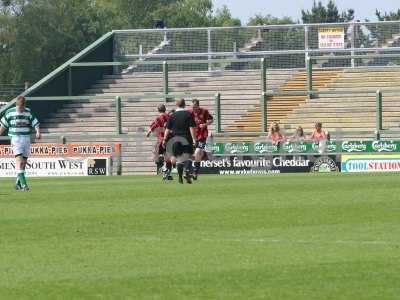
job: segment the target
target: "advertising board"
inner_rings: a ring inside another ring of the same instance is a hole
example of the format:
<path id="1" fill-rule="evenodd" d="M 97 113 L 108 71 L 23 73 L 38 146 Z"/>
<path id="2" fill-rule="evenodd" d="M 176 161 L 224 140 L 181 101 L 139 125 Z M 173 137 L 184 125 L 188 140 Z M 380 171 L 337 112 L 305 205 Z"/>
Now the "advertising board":
<path id="1" fill-rule="evenodd" d="M 370 154 L 366 155 L 362 154 L 360 155 L 354 154 L 352 155 L 342 155 L 341 166 L 341 171 L 344 172 L 400 172 L 400 154 Z"/>
<path id="2" fill-rule="evenodd" d="M 27 163 L 26 170 L 27 176 L 33 177 L 38 176 L 103 176 L 110 175 L 110 161 L 113 154 L 115 145 L 107 144 L 32 144 L 30 151 L 30 156 Z M 16 168 L 14 154 L 11 145 L 0 145 L 0 177 L 16 177 Z"/>
<path id="3" fill-rule="evenodd" d="M 305 156 L 281 155 L 272 156 L 268 155 L 264 156 L 246 156 L 228 155 L 226 156 L 216 156 L 211 159 L 205 160 L 201 162 L 201 172 L 207 174 L 232 175 L 264 175 L 282 173 L 313 172 L 335 172 L 339 170 L 340 162 L 336 156 L 325 156 L 309 155 Z"/>

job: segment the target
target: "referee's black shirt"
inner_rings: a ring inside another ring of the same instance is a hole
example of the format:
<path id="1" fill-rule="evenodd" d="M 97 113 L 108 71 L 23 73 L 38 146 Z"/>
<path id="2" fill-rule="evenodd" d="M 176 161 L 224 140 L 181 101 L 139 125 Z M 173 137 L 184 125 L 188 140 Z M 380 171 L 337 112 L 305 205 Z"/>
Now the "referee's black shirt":
<path id="1" fill-rule="evenodd" d="M 196 126 L 195 121 L 193 115 L 190 111 L 182 109 L 178 109 L 169 119 L 166 125 L 167 129 L 171 130 L 174 136 L 178 136 L 185 137 L 188 141 L 189 144 L 193 144 L 193 142 L 192 137 L 190 132 L 190 128 L 195 128 Z"/>

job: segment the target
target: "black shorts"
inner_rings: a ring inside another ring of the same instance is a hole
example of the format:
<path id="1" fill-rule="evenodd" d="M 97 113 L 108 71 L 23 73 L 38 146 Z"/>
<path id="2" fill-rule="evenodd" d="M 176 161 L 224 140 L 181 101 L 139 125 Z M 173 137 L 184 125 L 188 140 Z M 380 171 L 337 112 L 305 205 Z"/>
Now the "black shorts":
<path id="1" fill-rule="evenodd" d="M 202 140 L 198 140 L 196 144 L 196 149 L 198 149 L 205 150 L 206 146 L 206 141 L 207 143 L 206 139 L 200 139 Z"/>
<path id="2" fill-rule="evenodd" d="M 163 145 L 161 141 L 158 145 L 158 154 L 160 155 L 164 155 L 166 153 L 166 149 Z"/>
<path id="3" fill-rule="evenodd" d="M 185 145 L 181 142 L 175 142 L 172 147 L 173 156 L 177 157 L 182 155 L 185 154 L 193 155 L 194 151 L 193 146 L 192 144 L 187 144 Z"/>

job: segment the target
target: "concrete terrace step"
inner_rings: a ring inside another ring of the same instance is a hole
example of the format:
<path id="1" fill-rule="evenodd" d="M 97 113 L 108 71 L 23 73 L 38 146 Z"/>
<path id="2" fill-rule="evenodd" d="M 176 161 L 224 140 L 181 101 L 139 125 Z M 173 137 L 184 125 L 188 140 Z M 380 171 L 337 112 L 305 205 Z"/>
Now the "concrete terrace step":
<path id="1" fill-rule="evenodd" d="M 119 88 L 95 89 L 88 89 L 87 92 L 89 93 L 98 94 L 103 93 L 107 95 L 112 94 L 118 95 L 131 94 L 141 94 L 137 89 L 128 88 L 124 89 Z M 211 93 L 222 92 L 220 93 L 229 92 L 233 89 L 228 86 L 224 85 L 218 86 L 212 85 L 208 86 L 202 85 L 194 85 L 190 87 L 190 92 L 200 92 Z M 255 94 L 261 94 L 259 85 L 242 85 L 238 84 L 235 89 L 244 91 L 251 91 Z M 176 86 L 178 87 L 170 86 L 169 89 L 170 93 L 177 92 L 187 92 L 188 87 Z M 153 93 L 156 92 L 162 93 L 162 88 L 155 88 L 151 90 Z M 149 89 L 145 91 L 150 91 Z"/>
<path id="2" fill-rule="evenodd" d="M 201 81 L 197 80 L 198 81 L 188 79 L 184 81 L 183 80 L 177 81 L 171 80 L 169 77 L 169 86 L 174 86 L 205 85 L 231 85 L 236 83 L 243 84 L 249 84 L 253 85 L 256 84 L 260 84 L 260 77 L 254 78 L 243 77 L 240 81 L 236 79 L 213 80 L 213 79 Z M 162 85 L 163 81 L 146 81 L 137 80 L 133 81 L 128 82 L 124 81 L 120 81 L 116 83 L 105 83 L 101 81 L 97 82 L 94 86 L 95 88 L 98 85 L 103 85 L 107 87 L 153 87 Z M 278 80 L 270 81 L 268 79 L 266 83 L 271 84 L 278 85 L 284 80 Z"/>
<path id="3" fill-rule="evenodd" d="M 295 118 L 285 119 L 285 124 L 293 124 L 304 123 L 315 124 L 316 121 L 323 119 L 323 124 L 336 124 L 343 127 L 351 126 L 356 125 L 362 125 L 375 126 L 375 119 L 371 118 L 370 119 L 366 118 L 360 118 L 356 119 L 348 118 L 330 118 L 330 119 L 319 117 L 321 118 Z M 251 120 L 245 119 L 243 120 L 238 120 L 234 125 L 246 126 L 257 125 L 257 126 L 261 124 L 261 119 L 255 120 Z M 393 118 L 391 119 L 386 119 L 384 123 L 395 125 L 399 123 Z"/>
<path id="4" fill-rule="evenodd" d="M 285 119 L 285 122 L 291 122 L 297 120 L 314 120 L 323 119 L 325 122 L 334 120 L 339 122 L 340 121 L 344 123 L 357 122 L 370 122 L 375 124 L 376 119 L 375 114 L 365 115 L 341 115 L 343 116 L 338 115 L 332 116 L 320 115 L 314 114 L 316 115 L 308 115 L 310 114 L 304 115 L 299 114 L 297 115 L 292 115 L 288 118 Z M 383 115 L 383 122 L 399 122 L 400 117 L 400 113 L 394 115 Z"/>
<path id="5" fill-rule="evenodd" d="M 155 103 L 165 102 L 164 98 L 160 98 L 160 94 L 149 93 L 147 98 L 130 100 L 128 97 L 132 97 L 134 95 L 130 94 L 126 97 L 122 97 L 122 104 L 128 103 L 128 104 L 132 103 L 135 105 L 140 105 L 142 104 L 147 106 Z M 248 94 L 241 94 L 238 90 L 235 94 L 221 94 L 221 102 L 232 100 L 233 101 L 241 101 L 245 100 L 248 101 L 255 100 L 260 101 L 260 95 L 258 92 L 256 95 Z M 208 101 L 213 103 L 215 100 L 215 95 L 211 92 L 209 96 L 195 97 L 203 103 L 203 101 Z M 97 104 L 107 103 L 106 104 L 114 103 L 116 95 L 102 102 L 98 100 Z M 188 93 L 188 96 L 183 96 L 183 98 L 189 99 L 189 103 L 194 96 L 190 96 Z M 73 102 L 82 104 L 82 101 L 77 102 L 75 101 Z M 166 104 L 174 104 L 173 102 L 169 102 Z M 69 105 L 68 103 L 64 105 Z M 140 96 L 144 94 L 138 95 Z M 84 103 L 85 105 L 88 103 Z"/>
<path id="6" fill-rule="evenodd" d="M 350 96 L 352 92 L 353 93 L 360 93 L 361 95 L 362 89 L 360 92 L 361 87 L 352 86 L 347 86 L 349 87 L 344 86 L 340 86 L 342 87 L 331 87 L 333 88 L 327 87 L 324 88 L 320 91 L 327 91 L 331 92 L 333 91 L 341 93 L 345 93 L 345 92 L 349 93 Z M 397 86 L 388 86 L 390 87 L 384 86 L 375 86 L 372 88 L 370 84 L 368 89 L 366 87 L 362 87 L 364 89 L 370 90 L 377 91 L 375 90 L 380 90 L 383 92 L 391 92 L 392 89 L 393 91 L 393 88 L 397 88 Z"/>
<path id="7" fill-rule="evenodd" d="M 371 124 L 366 124 L 358 126 L 355 123 L 354 126 L 348 126 L 344 127 L 339 124 L 325 124 L 324 122 L 324 129 L 330 131 L 338 131 L 339 128 L 343 131 L 363 131 L 368 132 L 371 134 L 375 131 L 375 127 L 370 125 Z M 294 124 L 286 124 L 282 123 L 281 125 L 282 129 L 284 127 L 291 130 L 297 128 L 297 126 L 302 125 L 304 130 L 310 132 L 314 131 L 313 130 L 313 126 L 308 126 L 310 127 L 303 125 L 306 123 L 299 123 L 301 122 Z M 243 131 L 246 132 L 255 132 L 260 131 L 261 125 L 247 125 L 249 126 L 244 125 L 242 126 L 241 126 Z"/>
<path id="8" fill-rule="evenodd" d="M 400 77 L 400 71 L 391 70 L 387 70 L 385 71 L 377 71 L 359 72 L 361 71 L 352 72 L 346 71 L 341 74 L 341 78 L 363 78 L 367 77 L 371 78 L 382 77 Z"/>
<path id="9" fill-rule="evenodd" d="M 324 94 L 319 94 L 319 96 L 314 98 L 310 100 L 307 101 L 310 102 L 319 102 L 317 103 L 325 102 L 344 101 L 353 102 L 351 101 L 371 102 L 375 102 L 376 100 L 376 96 L 367 95 L 350 97 L 346 95 L 337 95 L 335 96 L 331 94 L 326 96 L 326 98 Z M 383 102 L 399 102 L 400 100 L 400 96 L 392 95 L 387 94 L 383 96 Z"/>
<path id="10" fill-rule="evenodd" d="M 349 123 L 366 122 L 370 122 L 375 124 L 375 115 L 363 116 L 350 116 L 352 115 L 344 116 L 335 116 L 313 115 L 295 115 L 285 119 L 285 122 L 296 122 L 296 123 L 300 120 L 314 120 L 324 119 L 325 122 L 334 122 L 332 121 L 338 122 Z M 383 122 L 399 122 L 400 117 L 400 113 L 396 115 L 383 115 Z M 241 122 L 246 122 L 250 123 L 261 122 L 261 118 L 259 114 L 258 116 L 254 116 L 243 119 L 239 119 L 236 123 L 237 124 Z M 276 115 L 268 114 L 268 116 L 283 116 L 278 114 Z"/>
<path id="11" fill-rule="evenodd" d="M 319 108 L 329 109 L 332 111 L 335 109 L 343 109 L 344 105 L 342 105 L 339 103 L 323 103 L 325 104 L 316 105 L 318 104 L 310 105 L 304 105 L 299 107 L 298 109 L 304 111 L 302 112 L 307 112 L 307 109 L 311 109 L 309 110 L 312 111 Z M 376 105 L 373 103 L 348 103 L 347 105 L 346 103 L 346 108 L 353 109 L 364 109 L 369 109 L 376 108 Z M 398 111 L 400 108 L 400 104 L 394 104 L 396 105 L 390 104 L 392 105 L 383 105 L 383 110 L 390 109 L 394 111 Z"/>
<path id="12" fill-rule="evenodd" d="M 354 124 L 358 125 L 363 124 L 367 124 L 371 126 L 375 126 L 375 118 L 363 117 L 365 118 L 343 118 L 337 117 L 327 118 L 321 117 L 317 118 L 313 117 L 302 118 L 302 117 L 297 118 L 293 117 L 294 118 L 289 118 L 285 120 L 285 122 L 290 123 L 297 123 L 301 122 L 308 123 L 314 123 L 322 119 L 324 124 L 341 124 L 341 126 L 346 127 Z M 398 119 L 399 121 L 399 117 L 389 117 L 385 118 L 384 123 L 394 125 L 399 124 Z"/>
<path id="13" fill-rule="evenodd" d="M 150 85 L 144 85 L 139 82 L 136 84 L 117 84 L 119 85 L 113 84 L 114 85 L 99 84 L 93 85 L 89 92 L 92 90 L 105 90 L 110 89 L 110 91 L 133 91 L 131 90 L 138 91 L 150 91 L 154 89 L 159 89 L 163 87 L 157 83 Z M 198 84 L 199 83 L 191 83 L 170 83 L 168 88 L 184 88 L 199 87 L 211 89 L 215 90 L 216 89 L 221 89 L 230 85 L 224 81 L 219 84 L 215 82 L 210 82 Z M 252 88 L 260 90 L 260 83 L 252 81 L 244 81 L 239 83 L 238 82 L 234 85 L 238 87 L 241 86 L 245 86 L 249 88 Z M 279 84 L 270 84 L 267 86 L 276 88 L 280 86 Z"/>
<path id="14" fill-rule="evenodd" d="M 375 88 L 382 90 L 382 91 L 388 89 L 394 89 L 399 87 L 400 83 L 388 82 L 382 82 L 378 83 L 374 82 L 375 83 L 364 82 L 360 82 L 358 83 L 349 83 L 345 84 L 339 83 L 330 84 L 325 87 L 328 89 L 345 89 L 343 88 L 350 89 L 363 89 L 367 88 L 368 90 L 372 85 Z"/>
<path id="15" fill-rule="evenodd" d="M 110 99 L 115 99 L 116 96 L 126 97 L 133 96 L 144 96 L 142 95 L 150 96 L 159 97 L 160 92 L 155 91 L 150 93 L 132 92 L 128 93 L 124 91 L 116 92 L 107 92 L 102 93 L 94 92 L 87 93 L 86 95 L 95 97 L 104 95 L 110 97 Z M 243 94 L 240 89 L 236 90 L 229 90 L 227 89 L 222 91 L 214 90 L 206 90 L 208 89 L 202 90 L 198 89 L 188 90 L 184 89 L 180 90 L 176 89 L 172 89 L 169 93 L 177 92 L 184 93 L 199 92 L 210 93 L 211 98 L 216 92 L 221 92 L 223 96 L 235 95 L 236 96 L 242 96 Z M 247 93 L 252 95 L 261 96 L 260 90 L 256 89 L 257 90 L 248 90 Z M 146 97 L 145 100 L 149 100 Z M 190 94 L 187 95 L 190 97 Z"/>
<path id="16" fill-rule="evenodd" d="M 114 127 L 104 126 L 105 127 L 97 126 L 87 126 L 83 127 L 71 126 L 65 126 L 64 124 L 60 124 L 58 128 L 54 126 L 50 128 L 43 126 L 43 131 L 44 133 L 57 132 L 64 132 L 62 133 L 69 132 L 80 133 L 84 134 L 89 133 L 97 134 L 110 133 L 115 133 L 115 130 L 116 131 Z M 124 127 L 123 130 L 128 131 Z"/>
<path id="17" fill-rule="evenodd" d="M 371 87 L 368 91 L 368 93 L 364 92 L 359 92 L 359 90 L 355 93 L 348 93 L 342 92 L 335 97 L 331 94 L 332 90 L 326 89 L 320 89 L 319 91 L 318 98 L 321 99 L 325 98 L 332 99 L 337 99 L 344 98 L 349 99 L 353 98 L 354 99 L 365 98 L 369 98 L 374 97 L 378 88 Z M 369 90 L 375 91 L 373 92 L 369 92 Z M 324 93 L 324 91 L 328 92 L 330 93 Z M 363 89 L 363 90 L 367 90 L 368 89 Z"/>
<path id="18" fill-rule="evenodd" d="M 162 84 L 163 80 L 146 79 L 142 79 L 136 78 L 137 79 L 123 80 L 100 80 L 95 83 L 92 87 L 137 87 L 142 86 L 151 87 L 158 86 Z M 169 78 L 169 84 L 172 85 L 186 84 L 199 85 L 219 84 L 230 85 L 238 83 L 237 78 L 227 79 L 229 78 L 207 78 L 205 79 L 201 78 L 201 80 L 196 78 L 185 78 L 180 80 L 176 80 Z M 252 84 L 259 83 L 260 75 L 252 77 L 247 76 L 238 81 L 242 84 Z M 286 78 L 284 77 L 280 79 L 276 78 L 266 80 L 267 85 L 280 85 Z"/>
<path id="19" fill-rule="evenodd" d="M 254 75 L 258 75 L 260 71 L 258 70 L 246 70 L 230 71 L 225 71 L 180 71 L 182 72 L 176 71 L 171 71 L 169 74 L 170 77 L 199 77 L 203 76 L 208 77 L 224 77 L 235 76 Z M 127 79 L 125 78 L 148 77 L 153 77 L 162 76 L 162 72 L 138 72 L 131 74 L 123 74 L 105 75 L 104 78 L 114 79 L 115 78 L 122 78 Z M 276 76 L 283 75 L 289 75 L 294 74 L 298 72 L 298 70 L 282 69 L 269 69 L 267 72 L 268 75 L 272 75 Z"/>

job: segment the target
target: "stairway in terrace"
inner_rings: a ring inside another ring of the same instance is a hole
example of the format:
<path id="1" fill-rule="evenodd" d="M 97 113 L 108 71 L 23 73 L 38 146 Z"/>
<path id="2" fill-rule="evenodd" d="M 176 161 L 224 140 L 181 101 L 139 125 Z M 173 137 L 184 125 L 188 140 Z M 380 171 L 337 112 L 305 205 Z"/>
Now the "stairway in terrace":
<path id="1" fill-rule="evenodd" d="M 267 100 L 267 117 L 268 123 L 274 121 L 281 122 L 286 118 L 298 107 L 306 102 L 308 98 L 307 96 L 270 96 Z M 242 116 L 231 125 L 227 130 L 234 132 L 238 131 L 253 132 L 261 132 L 261 112 L 260 105 L 258 102 Z M 279 91 L 283 92 L 290 91 L 302 91 L 306 90 L 307 75 L 304 71 L 298 73 L 290 80 L 280 87 Z M 313 87 L 317 90 L 322 88 L 339 76 L 341 71 L 315 71 L 313 74 Z"/>
<path id="2" fill-rule="evenodd" d="M 315 99 L 308 100 L 301 104 L 289 115 L 285 118 L 280 120 L 283 126 L 288 133 L 292 133 L 298 125 L 302 125 L 306 132 L 311 132 L 316 121 L 322 122 L 325 129 L 329 130 L 332 134 L 333 138 L 344 135 L 348 138 L 372 138 L 375 128 L 376 112 L 376 100 L 374 91 L 380 89 L 383 93 L 383 129 L 396 129 L 400 127 L 400 68 L 368 68 L 364 69 L 346 69 L 324 87 L 319 88 L 320 92 L 329 91 L 336 91 L 342 93 L 333 95 L 321 94 Z M 352 133 L 346 135 L 342 133 L 347 131 Z M 367 91 L 373 92 L 368 94 L 361 93 Z M 352 92 L 358 92 L 360 93 L 350 94 Z M 394 139 L 394 136 L 386 136 Z M 399 92 L 392 92 L 397 89 Z"/>
<path id="3" fill-rule="evenodd" d="M 161 73 L 136 73 L 134 74 L 112 75 L 106 76 L 86 91 L 86 95 L 94 96 L 93 100 L 72 101 L 66 104 L 55 113 L 42 122 L 43 131 L 48 137 L 61 136 L 68 136 L 79 133 L 89 135 L 115 133 L 115 96 L 122 96 L 122 131 L 125 135 L 123 139 L 119 138 L 99 140 L 95 142 L 122 142 L 122 164 L 123 174 L 149 173 L 154 171 L 154 165 L 151 159 L 151 152 L 155 143 L 155 138 L 146 139 L 144 135 L 150 123 L 157 114 L 156 109 L 157 104 L 162 103 L 164 99 L 158 99 L 157 94 L 162 93 L 163 78 Z M 259 102 L 260 94 L 260 71 L 256 71 L 194 72 L 171 72 L 169 76 L 171 93 L 189 92 L 194 93 L 211 93 L 209 97 L 197 97 L 201 102 L 202 106 L 209 108 L 210 112 L 214 114 L 214 93 L 221 92 L 222 128 L 225 129 L 232 125 L 239 117 Z M 267 85 L 271 91 L 277 89 L 291 79 L 297 71 L 293 70 L 272 70 L 268 72 Z M 129 100 L 126 96 L 154 95 L 153 99 Z M 75 137 L 67 142 L 88 142 L 84 137 Z M 173 107 L 173 103 L 167 103 L 168 110 Z M 210 130 L 215 130 L 213 125 Z M 97 99 L 97 95 L 103 97 Z"/>

